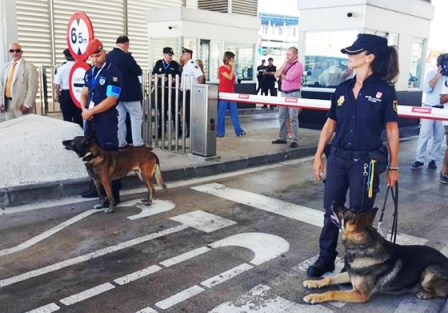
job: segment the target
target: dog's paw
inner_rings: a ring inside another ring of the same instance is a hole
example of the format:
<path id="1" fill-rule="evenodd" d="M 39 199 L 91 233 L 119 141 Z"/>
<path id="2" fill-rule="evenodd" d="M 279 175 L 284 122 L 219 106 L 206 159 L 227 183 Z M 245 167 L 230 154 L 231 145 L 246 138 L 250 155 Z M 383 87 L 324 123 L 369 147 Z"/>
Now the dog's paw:
<path id="1" fill-rule="evenodd" d="M 103 204 L 97 204 L 93 206 L 93 209 L 100 210 L 100 209 L 104 209 L 104 208 Z"/>
<path id="2" fill-rule="evenodd" d="M 313 304 L 321 302 L 319 298 L 320 298 L 320 295 L 318 294 L 312 294 L 305 296 L 303 299 L 304 302 L 311 304 Z"/>
<path id="3" fill-rule="evenodd" d="M 430 292 L 424 291 L 419 292 L 416 296 L 418 296 L 416 297 L 423 300 L 428 299 L 430 299 L 434 297 L 434 294 Z"/>
<path id="4" fill-rule="evenodd" d="M 307 280 L 303 282 L 303 287 L 308 288 L 321 288 L 323 286 L 320 282 L 320 280 Z"/>
<path id="5" fill-rule="evenodd" d="M 104 213 L 109 214 L 114 212 L 114 209 L 112 208 L 104 208 Z"/>

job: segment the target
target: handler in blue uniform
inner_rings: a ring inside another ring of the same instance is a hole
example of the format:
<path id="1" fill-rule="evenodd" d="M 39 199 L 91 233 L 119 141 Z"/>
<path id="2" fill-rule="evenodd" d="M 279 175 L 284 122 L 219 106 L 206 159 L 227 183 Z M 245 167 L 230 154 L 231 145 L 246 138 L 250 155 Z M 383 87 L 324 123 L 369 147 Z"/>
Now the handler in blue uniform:
<path id="1" fill-rule="evenodd" d="M 393 187 L 399 179 L 398 168 L 399 134 L 397 120 L 397 99 L 393 83 L 398 75 L 398 55 L 396 47 L 388 46 L 386 38 L 368 34 L 360 34 L 352 46 L 341 50 L 343 54 L 348 54 L 348 67 L 356 70 L 356 76 L 340 84 L 333 95 L 328 117 L 319 137 L 318 146 L 314 161 L 313 170 L 317 180 L 322 180 L 324 171 L 322 155 L 327 154 L 327 171 L 324 194 L 324 222 L 319 241 L 320 253 L 316 262 L 308 268 L 307 275 L 311 277 L 321 277 L 325 272 L 334 271 L 339 228 L 331 222 L 332 207 L 345 205 L 348 188 L 350 189 L 349 208 L 357 210 L 372 210 L 379 185 L 379 174 L 387 169 L 387 184 Z M 388 152 L 380 137 L 384 128 L 386 132 L 390 158 L 388 162 Z M 330 145 L 327 144 L 335 133 Z"/>
<path id="2" fill-rule="evenodd" d="M 121 91 L 120 85 L 121 77 L 119 70 L 108 61 L 106 61 L 106 53 L 103 49 L 103 44 L 97 39 L 92 39 L 87 46 L 87 52 L 91 59 L 94 66 L 86 72 L 84 79 L 84 86 L 82 90 L 81 97 L 82 116 L 85 121 L 84 132 L 86 136 L 95 136 L 101 148 L 107 151 L 118 151 L 118 125 L 117 112 L 115 108 Z M 112 190 L 116 205 L 120 202 L 119 191 L 121 182 L 117 180 L 112 182 Z M 102 207 L 109 207 L 107 200 Z"/>

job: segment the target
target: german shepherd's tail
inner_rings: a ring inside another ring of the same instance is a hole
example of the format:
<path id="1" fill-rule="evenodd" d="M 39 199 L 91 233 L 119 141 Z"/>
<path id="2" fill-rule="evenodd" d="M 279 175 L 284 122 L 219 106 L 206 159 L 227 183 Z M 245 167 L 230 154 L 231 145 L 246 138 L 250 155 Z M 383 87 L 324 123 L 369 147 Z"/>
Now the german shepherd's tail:
<path id="1" fill-rule="evenodd" d="M 156 180 L 158 185 L 159 185 L 164 189 L 166 190 L 167 188 L 166 184 L 164 183 L 161 170 L 160 165 L 159 159 L 157 155 L 155 155 L 156 157 L 155 175 Z"/>

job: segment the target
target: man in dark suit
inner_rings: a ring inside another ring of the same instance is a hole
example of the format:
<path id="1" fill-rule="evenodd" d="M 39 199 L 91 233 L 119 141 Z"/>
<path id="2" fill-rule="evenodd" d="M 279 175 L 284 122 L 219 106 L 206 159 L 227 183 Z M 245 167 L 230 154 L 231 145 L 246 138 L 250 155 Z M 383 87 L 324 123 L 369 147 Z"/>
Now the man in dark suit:
<path id="1" fill-rule="evenodd" d="M 141 104 L 142 99 L 141 76 L 143 71 L 129 52 L 129 38 L 125 35 L 117 37 L 116 47 L 107 54 L 107 60 L 111 62 L 120 72 L 122 76 L 121 87 L 122 89 L 119 98 L 119 103 L 116 108 L 118 112 L 118 134 L 119 148 L 121 149 L 130 147 L 126 140 L 127 129 L 126 126 L 126 116 L 128 112 L 130 116 L 132 139 L 133 146 L 136 147 L 144 145 L 142 137 L 142 124 L 143 116 Z"/>

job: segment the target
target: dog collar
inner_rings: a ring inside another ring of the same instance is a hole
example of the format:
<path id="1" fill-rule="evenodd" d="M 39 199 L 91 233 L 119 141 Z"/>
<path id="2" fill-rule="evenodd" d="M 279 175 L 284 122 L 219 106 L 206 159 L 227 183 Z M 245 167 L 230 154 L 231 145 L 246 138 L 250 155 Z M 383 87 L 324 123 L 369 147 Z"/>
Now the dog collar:
<path id="1" fill-rule="evenodd" d="M 85 156 L 84 155 L 82 160 L 84 161 L 88 161 L 85 159 L 90 156 L 91 154 L 92 156 L 92 152 L 88 152 Z"/>

